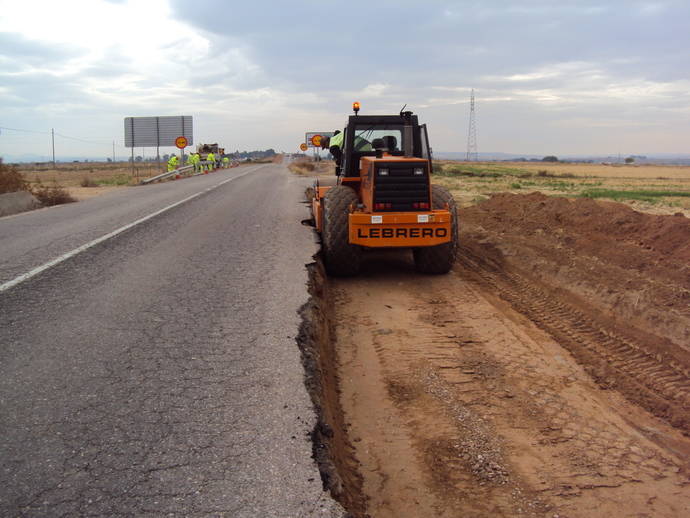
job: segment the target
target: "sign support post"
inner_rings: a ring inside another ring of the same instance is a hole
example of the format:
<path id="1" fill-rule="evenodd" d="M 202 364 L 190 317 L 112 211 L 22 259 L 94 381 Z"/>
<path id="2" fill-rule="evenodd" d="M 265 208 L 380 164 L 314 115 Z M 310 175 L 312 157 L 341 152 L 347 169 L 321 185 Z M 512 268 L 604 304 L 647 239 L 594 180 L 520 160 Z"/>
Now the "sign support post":
<path id="1" fill-rule="evenodd" d="M 134 176 L 134 147 L 156 147 L 156 157 L 159 170 L 161 166 L 160 157 L 160 146 L 176 146 L 176 140 L 180 135 L 186 139 L 183 146 L 177 146 L 180 150 L 180 158 L 184 161 L 184 148 L 193 144 L 193 116 L 161 116 L 159 117 L 128 117 L 124 118 L 125 141 L 125 147 L 132 147 L 132 172 Z"/>
<path id="2" fill-rule="evenodd" d="M 188 142 L 186 137 L 182 136 L 178 136 L 175 141 L 175 144 L 178 149 L 180 149 L 180 166 L 181 168 L 184 164 L 184 150 L 187 145 Z"/>

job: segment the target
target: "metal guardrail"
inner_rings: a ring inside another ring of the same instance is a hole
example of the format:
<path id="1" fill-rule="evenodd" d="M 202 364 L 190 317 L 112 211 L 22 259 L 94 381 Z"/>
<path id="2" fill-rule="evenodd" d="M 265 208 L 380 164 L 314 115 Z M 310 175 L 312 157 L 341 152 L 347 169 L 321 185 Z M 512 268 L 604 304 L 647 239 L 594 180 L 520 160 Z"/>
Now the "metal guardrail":
<path id="1" fill-rule="evenodd" d="M 140 182 L 140 185 L 143 185 L 166 179 L 174 176 L 184 174 L 195 169 L 195 165 L 187 165 L 174 170 L 165 172 L 150 178 L 145 179 Z M 204 173 L 204 167 L 212 163 L 213 162 L 207 161 L 201 161 L 197 164 L 202 167 L 202 171 L 187 176 L 194 176 L 199 175 Z"/>

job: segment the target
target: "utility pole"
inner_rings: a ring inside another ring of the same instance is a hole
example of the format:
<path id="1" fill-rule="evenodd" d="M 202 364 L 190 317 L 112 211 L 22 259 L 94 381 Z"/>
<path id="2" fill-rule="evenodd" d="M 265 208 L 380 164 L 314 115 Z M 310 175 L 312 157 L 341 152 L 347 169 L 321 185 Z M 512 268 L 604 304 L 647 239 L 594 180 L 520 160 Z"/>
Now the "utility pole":
<path id="1" fill-rule="evenodd" d="M 114 139 L 112 143 L 113 157 L 113 163 L 115 163 L 115 143 Z"/>
<path id="2" fill-rule="evenodd" d="M 55 153 L 54 133 L 54 128 L 51 128 L 52 151 L 52 158 L 53 168 L 56 168 Z"/>
<path id="3" fill-rule="evenodd" d="M 476 132 L 476 125 L 475 104 L 474 89 L 471 90 L 468 136 L 466 159 L 468 161 L 478 161 L 478 156 Z"/>

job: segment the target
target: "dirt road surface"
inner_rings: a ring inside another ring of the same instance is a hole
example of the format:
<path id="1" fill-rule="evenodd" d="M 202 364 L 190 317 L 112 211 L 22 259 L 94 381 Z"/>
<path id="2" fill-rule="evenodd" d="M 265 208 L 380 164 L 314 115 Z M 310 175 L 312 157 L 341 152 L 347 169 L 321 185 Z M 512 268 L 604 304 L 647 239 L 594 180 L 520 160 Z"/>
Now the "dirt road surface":
<path id="1" fill-rule="evenodd" d="M 377 517 L 490 517 L 500 516 L 595 517 L 676 517 L 690 514 L 690 349 L 690 223 L 686 217 L 639 214 L 619 204 L 531 195 L 497 195 L 482 204 L 461 211 L 462 231 L 459 261 L 451 275 L 434 277 L 416 275 L 408 252 L 369 253 L 362 276 L 350 279 L 326 279 L 317 268 L 312 274 L 317 339 L 335 338 L 315 351 L 322 390 L 323 449 L 329 449 L 339 474 L 329 474 L 333 488 L 354 515 Z"/>

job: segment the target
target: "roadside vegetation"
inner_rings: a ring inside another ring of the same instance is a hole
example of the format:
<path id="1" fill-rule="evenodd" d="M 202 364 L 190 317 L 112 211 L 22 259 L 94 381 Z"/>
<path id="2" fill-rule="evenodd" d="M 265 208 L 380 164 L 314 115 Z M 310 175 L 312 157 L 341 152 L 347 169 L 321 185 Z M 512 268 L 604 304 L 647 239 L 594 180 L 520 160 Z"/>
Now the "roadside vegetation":
<path id="1" fill-rule="evenodd" d="M 78 201 L 68 191 L 56 182 L 52 182 L 48 186 L 40 182 L 31 186 L 31 193 L 45 206 L 51 206 L 74 202 Z"/>
<path id="2" fill-rule="evenodd" d="M 469 206 L 488 198 L 492 193 L 501 192 L 525 193 L 538 191 L 551 196 L 580 197 L 616 201 L 628 204 L 642 211 L 661 213 L 672 213 L 680 211 L 690 215 L 690 166 L 646 166 L 561 163 L 502 163 L 482 162 L 476 163 L 437 161 L 434 165 L 433 181 L 451 190 L 461 206 Z"/>
<path id="3" fill-rule="evenodd" d="M 76 162 L 74 163 L 58 163 L 55 167 L 50 163 L 33 163 L 21 164 L 16 167 L 30 183 L 43 182 L 41 183 L 56 182 L 68 189 L 90 187 L 88 188 L 99 187 L 131 185 L 136 185 L 143 179 L 150 177 L 165 171 L 166 167 L 165 163 L 161 162 L 160 166 L 154 162 L 135 162 L 133 168 L 131 163 L 119 162 Z"/>
<path id="4" fill-rule="evenodd" d="M 5 164 L 0 157 L 0 194 L 10 193 L 20 191 L 29 191 L 29 185 L 26 181 L 21 173 L 14 166 Z"/>
<path id="5" fill-rule="evenodd" d="M 93 178 L 89 176 L 85 176 L 82 180 L 80 184 L 81 187 L 89 187 L 112 186 L 119 186 L 130 185 L 133 183 L 133 179 L 131 175 L 123 174 L 104 178 Z"/>
<path id="6" fill-rule="evenodd" d="M 605 198 L 618 201 L 623 200 L 636 200 L 654 203 L 658 200 L 664 198 L 683 198 L 690 197 L 690 191 L 656 190 L 629 190 L 597 189 L 587 189 L 582 192 L 581 196 L 589 198 Z"/>
<path id="7" fill-rule="evenodd" d="M 44 184 L 39 180 L 33 183 L 26 180 L 24 175 L 15 166 L 4 164 L 0 157 L 0 194 L 23 191 L 30 192 L 43 206 L 51 206 L 78 201 L 70 195 L 71 194 L 55 181 L 47 185 Z"/>
<path id="8" fill-rule="evenodd" d="M 319 162 L 315 162 L 307 160 L 301 160 L 299 161 L 292 162 L 287 166 L 294 174 L 311 176 L 313 175 L 332 174 L 334 169 L 334 162 L 323 160 Z"/>

